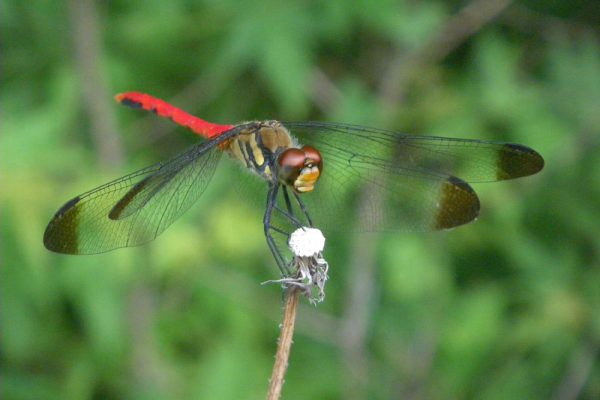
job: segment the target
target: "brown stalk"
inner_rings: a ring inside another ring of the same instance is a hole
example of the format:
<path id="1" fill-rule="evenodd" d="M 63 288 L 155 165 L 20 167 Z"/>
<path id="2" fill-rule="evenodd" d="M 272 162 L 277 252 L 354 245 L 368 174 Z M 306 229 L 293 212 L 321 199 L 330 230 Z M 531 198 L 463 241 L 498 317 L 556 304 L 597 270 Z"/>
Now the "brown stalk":
<path id="1" fill-rule="evenodd" d="M 111 103 L 107 85 L 105 81 L 106 76 L 102 68 L 102 39 L 100 34 L 103 30 L 96 6 L 96 2 L 92 0 L 70 0 L 68 4 L 73 32 L 72 36 L 74 41 L 74 58 L 81 85 L 83 105 L 90 121 L 90 130 L 100 165 L 106 170 L 116 168 L 123 163 L 124 151 L 121 138 L 117 133 L 117 123 L 113 104 Z"/>
<path id="2" fill-rule="evenodd" d="M 285 375 L 288 365 L 289 356 L 292 343 L 296 314 L 299 298 L 300 291 L 296 287 L 292 287 L 286 290 L 286 295 L 283 316 L 282 324 L 275 361 L 270 381 L 269 389 L 267 397 L 268 400 L 276 400 L 280 399 L 281 393 L 283 387 Z"/>

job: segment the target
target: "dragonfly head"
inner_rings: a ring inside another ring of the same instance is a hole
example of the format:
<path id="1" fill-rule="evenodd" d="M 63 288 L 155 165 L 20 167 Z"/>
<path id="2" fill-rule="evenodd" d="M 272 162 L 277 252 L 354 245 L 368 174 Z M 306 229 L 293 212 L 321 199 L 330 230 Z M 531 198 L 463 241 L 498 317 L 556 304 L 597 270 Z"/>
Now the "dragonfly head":
<path id="1" fill-rule="evenodd" d="M 291 186 L 297 192 L 301 193 L 314 191 L 314 187 L 322 172 L 323 166 L 321 154 L 315 148 L 308 146 L 304 146 L 301 148 L 291 148 L 287 149 L 280 154 L 277 160 L 279 169 L 279 178 L 282 182 Z"/>

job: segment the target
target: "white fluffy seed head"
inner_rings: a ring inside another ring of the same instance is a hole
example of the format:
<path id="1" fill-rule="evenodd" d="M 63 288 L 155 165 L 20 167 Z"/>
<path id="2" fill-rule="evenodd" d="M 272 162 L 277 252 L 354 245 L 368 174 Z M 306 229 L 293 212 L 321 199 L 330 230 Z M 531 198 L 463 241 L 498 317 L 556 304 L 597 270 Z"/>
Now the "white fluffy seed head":
<path id="1" fill-rule="evenodd" d="M 288 242 L 288 246 L 295 256 L 304 257 L 311 257 L 316 255 L 323 251 L 325 243 L 325 238 L 320 230 L 314 228 L 302 227 L 292 233 Z"/>

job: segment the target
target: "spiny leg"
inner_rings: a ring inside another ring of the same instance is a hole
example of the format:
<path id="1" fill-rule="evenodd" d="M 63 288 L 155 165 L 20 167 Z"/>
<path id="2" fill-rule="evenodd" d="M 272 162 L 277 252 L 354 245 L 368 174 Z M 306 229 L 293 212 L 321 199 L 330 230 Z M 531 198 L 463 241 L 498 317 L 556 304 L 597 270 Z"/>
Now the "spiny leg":
<path id="1" fill-rule="evenodd" d="M 299 195 L 299 194 L 294 191 L 292 191 L 293 194 L 301 210 L 305 217 L 309 227 L 313 227 L 313 224 L 309 214 L 304 204 Z"/>
<path id="2" fill-rule="evenodd" d="M 263 220 L 264 232 L 268 245 L 276 261 L 281 272 L 285 276 L 289 276 L 290 272 L 284 257 L 281 253 L 271 234 L 271 230 L 284 234 L 287 234 L 282 230 L 272 226 L 271 221 L 272 212 L 276 207 L 277 196 L 279 187 L 279 184 L 276 183 L 271 185 L 268 192 L 266 209 Z"/>
<path id="3" fill-rule="evenodd" d="M 289 214 L 293 215 L 292 205 L 290 200 L 289 195 L 287 188 L 287 186 L 283 185 L 282 187 L 282 191 L 283 193 L 286 206 L 287 210 Z"/>
<path id="4" fill-rule="evenodd" d="M 278 211 L 289 220 L 297 227 L 295 228 L 301 228 L 305 226 L 295 215 L 293 207 L 290 198 L 287 186 L 282 184 L 282 190 L 285 203 L 287 211 L 282 209 L 277 205 L 275 205 L 275 209 Z M 296 192 L 292 191 L 295 197 L 295 199 L 308 223 L 308 226 L 312 227 L 312 223 L 310 218 L 305 208 L 303 203 Z"/>
<path id="5" fill-rule="evenodd" d="M 298 229 L 305 227 L 305 226 L 312 227 L 312 221 L 304 204 L 298 194 L 294 190 L 292 192 L 297 205 L 296 211 L 300 210 L 304 218 L 307 223 L 303 223 L 295 216 L 294 207 L 287 186 L 275 183 L 270 186 L 267 199 L 267 206 L 263 222 L 266 240 L 269 247 L 281 271 L 285 276 L 289 276 L 289 266 L 279 248 L 272 235 L 272 231 L 276 232 L 289 239 L 291 233 L 272 224 L 272 216 L 273 210 L 278 211 L 284 218 Z M 285 210 L 278 205 L 278 195 L 283 194 L 283 201 L 285 205 Z"/>
<path id="6" fill-rule="evenodd" d="M 300 228 L 304 226 L 295 216 L 280 208 L 279 206 L 275 205 L 274 208 L 277 211 L 290 221 L 292 224 L 296 226 L 296 228 Z"/>

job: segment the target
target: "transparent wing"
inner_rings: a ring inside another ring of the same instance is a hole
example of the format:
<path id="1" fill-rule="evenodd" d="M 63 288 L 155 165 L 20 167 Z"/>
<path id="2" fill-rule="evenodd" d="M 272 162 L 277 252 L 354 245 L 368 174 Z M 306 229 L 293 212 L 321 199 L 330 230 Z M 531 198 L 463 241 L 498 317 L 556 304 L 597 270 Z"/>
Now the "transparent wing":
<path id="1" fill-rule="evenodd" d="M 467 182 L 476 183 L 512 179 L 537 173 L 543 168 L 544 160 L 539 154 L 530 148 L 522 145 L 500 142 L 427 136 L 410 136 L 391 131 L 352 125 L 314 122 L 292 122 L 284 124 L 301 140 L 307 140 L 306 144 L 321 143 L 332 151 L 337 151 L 351 156 L 356 155 L 393 168 L 399 167 L 422 170 L 435 174 L 456 176 Z"/>
<path id="2" fill-rule="evenodd" d="M 130 174 L 85 193 L 69 201 L 58 211 L 50 222 L 44 234 L 44 244 L 50 250 L 62 253 L 77 254 L 95 254 L 122 247 L 135 246 L 151 241 L 161 233 L 193 204 L 205 190 L 213 175 L 221 154 L 217 141 L 210 141 L 197 144 L 178 156 L 164 163 L 159 163 Z"/>
<path id="3" fill-rule="evenodd" d="M 406 136 L 389 131 L 349 125 L 310 122 L 306 123 L 284 123 L 302 144 L 314 146 L 323 154 L 323 171 L 314 191 L 301 196 L 307 205 L 317 227 L 332 230 L 430 230 L 451 228 L 471 221 L 477 217 L 479 210 L 479 201 L 474 191 L 466 182 L 484 182 L 511 179 L 536 173 L 543 167 L 543 160 L 539 154 L 525 146 L 496 142 L 435 137 Z M 348 210 L 355 209 L 360 205 L 363 209 L 355 218 L 342 214 Z"/>

